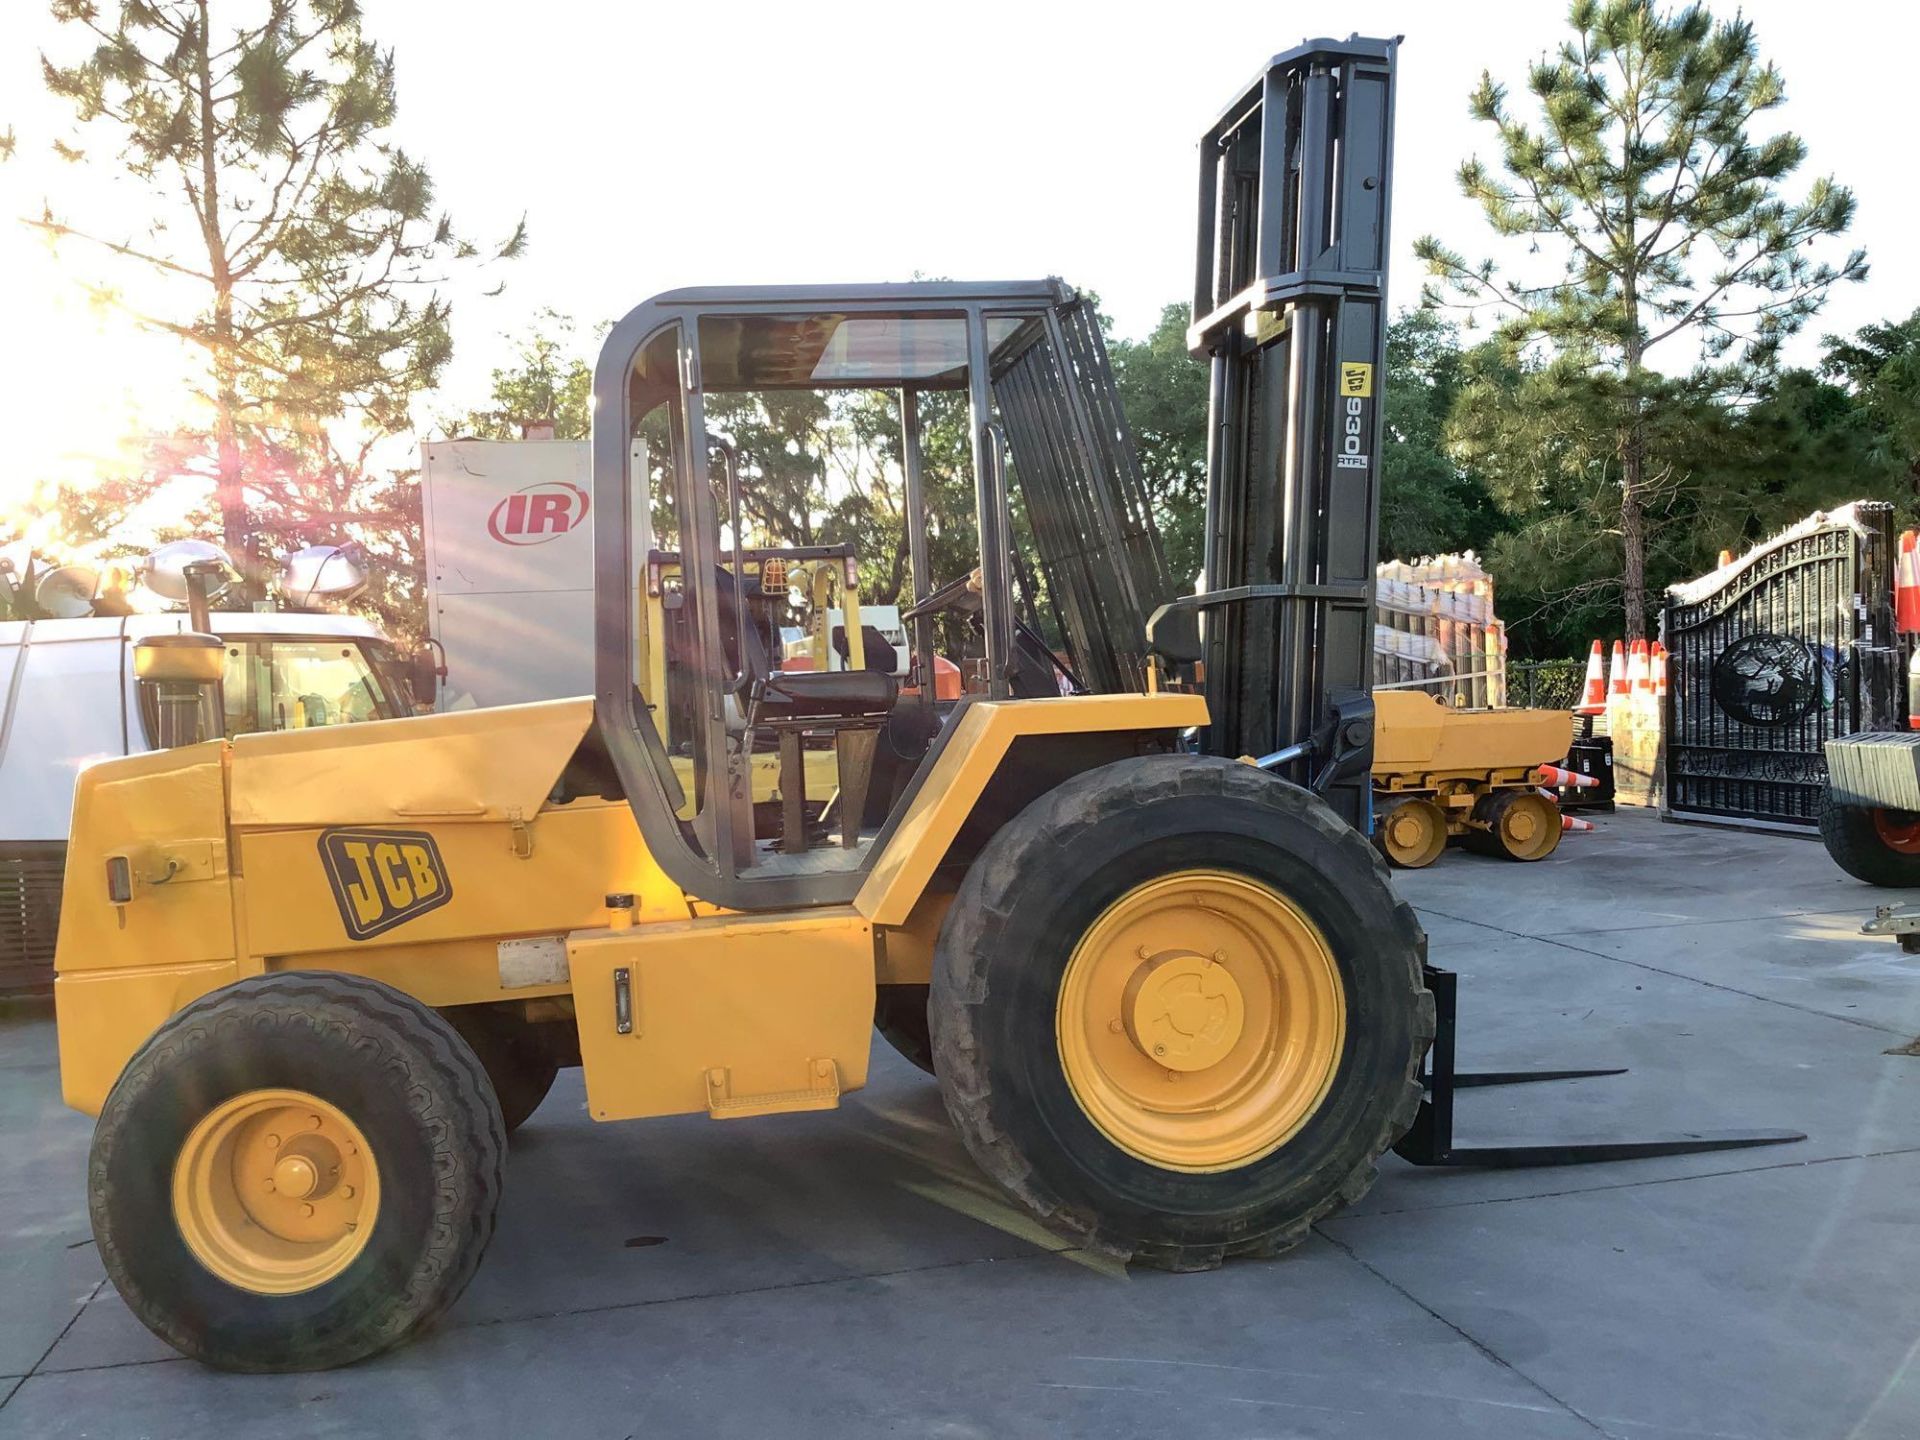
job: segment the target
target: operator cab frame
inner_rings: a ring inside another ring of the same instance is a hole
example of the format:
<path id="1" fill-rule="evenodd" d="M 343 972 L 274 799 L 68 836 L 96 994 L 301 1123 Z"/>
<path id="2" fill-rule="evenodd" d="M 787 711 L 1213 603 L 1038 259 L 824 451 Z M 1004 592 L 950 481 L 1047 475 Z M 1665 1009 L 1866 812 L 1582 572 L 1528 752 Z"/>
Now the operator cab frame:
<path id="1" fill-rule="evenodd" d="M 1143 688 L 1144 617 L 1169 586 L 1091 308 L 1059 279 L 1013 282 L 684 289 L 663 294 L 634 309 L 609 332 L 594 373 L 595 701 L 597 734 L 653 856 L 688 894 L 737 910 L 848 902 L 853 898 L 953 729 L 948 706 L 935 700 L 934 619 L 944 610 L 977 616 L 983 660 L 979 692 L 955 704 Z M 708 396 L 784 391 L 884 391 L 894 396 L 912 604 L 901 598 L 909 653 L 904 687 L 872 664 L 809 675 L 781 671 L 776 629 L 769 657 L 753 579 L 768 548 L 751 542 L 743 488 L 750 463 L 710 422 Z M 840 803 L 848 799 L 848 752 L 883 727 L 911 770 L 871 802 L 835 816 L 838 838 L 815 847 L 791 844 L 792 806 L 784 826 L 755 811 L 752 777 L 754 748 L 831 735 L 841 763 Z M 964 393 L 978 565 L 969 576 L 930 574 L 921 397 L 932 392 Z M 647 634 L 648 599 L 631 591 L 633 506 L 650 505 L 657 547 L 677 560 L 675 713 L 670 722 L 658 656 L 665 637 Z M 1017 452 L 1023 484 L 1023 617 L 1015 612 L 1015 524 L 1008 479 Z M 1035 590 L 1051 604 L 1058 645 L 1039 637 Z M 649 475 L 636 474 L 636 453 L 648 456 Z"/>

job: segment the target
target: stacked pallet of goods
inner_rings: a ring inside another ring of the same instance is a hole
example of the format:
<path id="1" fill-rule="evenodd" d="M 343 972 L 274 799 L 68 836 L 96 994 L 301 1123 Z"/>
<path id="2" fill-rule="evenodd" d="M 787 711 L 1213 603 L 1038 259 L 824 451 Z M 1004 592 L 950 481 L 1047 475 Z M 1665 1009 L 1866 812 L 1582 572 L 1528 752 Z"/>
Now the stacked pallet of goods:
<path id="1" fill-rule="evenodd" d="M 1419 688 L 1456 708 L 1496 708 L 1506 705 L 1506 638 L 1504 626 L 1494 613 L 1493 581 L 1473 551 L 1462 554 L 1382 563 L 1377 568 L 1374 679 L 1377 688 Z"/>

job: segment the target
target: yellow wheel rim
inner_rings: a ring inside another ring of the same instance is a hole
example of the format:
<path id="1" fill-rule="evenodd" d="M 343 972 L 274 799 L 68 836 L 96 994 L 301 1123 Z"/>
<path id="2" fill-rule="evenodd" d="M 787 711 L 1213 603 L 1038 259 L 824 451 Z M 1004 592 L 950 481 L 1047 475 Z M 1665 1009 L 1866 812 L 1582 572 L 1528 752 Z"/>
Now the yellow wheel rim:
<path id="1" fill-rule="evenodd" d="M 1516 792 L 1500 807 L 1495 824 L 1497 839 L 1506 853 L 1518 859 L 1531 860 L 1543 858 L 1557 847 L 1561 831 L 1557 807 L 1545 797 L 1529 792 Z"/>
<path id="2" fill-rule="evenodd" d="M 1344 989 L 1328 944 L 1314 923 L 1275 890 L 1239 875 L 1189 869 L 1137 886 L 1109 906 L 1076 945 L 1063 976 L 1056 1012 L 1056 1033 L 1063 1069 L 1077 1103 L 1106 1137 L 1127 1153 L 1164 1169 L 1212 1173 L 1244 1166 L 1276 1150 L 1296 1133 L 1323 1101 L 1339 1067 L 1346 1026 Z"/>
<path id="3" fill-rule="evenodd" d="M 176 1159 L 172 1188 L 175 1219 L 188 1248 L 207 1270 L 239 1289 L 265 1295 L 288 1295 L 314 1289 L 341 1273 L 363 1251 L 374 1229 L 379 1209 L 379 1175 L 374 1155 L 360 1129 L 338 1107 L 302 1091 L 274 1089 L 246 1092 L 219 1105 L 193 1128 Z"/>
<path id="4" fill-rule="evenodd" d="M 1404 868 L 1422 868 L 1436 860 L 1444 850 L 1446 839 L 1446 819 L 1440 808 L 1431 801 L 1416 798 L 1398 801 L 1386 811 L 1381 821 L 1381 835 L 1384 849 L 1394 863 Z"/>

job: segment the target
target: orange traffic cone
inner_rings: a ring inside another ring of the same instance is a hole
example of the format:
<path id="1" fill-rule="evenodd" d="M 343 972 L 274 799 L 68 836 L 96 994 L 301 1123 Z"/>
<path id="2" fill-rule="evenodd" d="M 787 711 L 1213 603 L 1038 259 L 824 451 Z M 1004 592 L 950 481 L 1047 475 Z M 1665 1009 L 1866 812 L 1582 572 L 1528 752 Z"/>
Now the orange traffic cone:
<path id="1" fill-rule="evenodd" d="M 1668 692 L 1668 652 L 1663 643 L 1656 641 L 1652 644 L 1650 656 L 1652 690 L 1656 698 L 1664 698 Z"/>
<path id="2" fill-rule="evenodd" d="M 1895 608 L 1896 628 L 1903 633 L 1920 633 L 1920 535 L 1913 530 L 1905 530 L 1900 535 L 1895 571 Z"/>
<path id="3" fill-rule="evenodd" d="M 1646 639 L 1637 639 L 1632 642 L 1628 663 L 1628 691 L 1636 696 L 1646 692 L 1650 686 L 1649 659 L 1649 647 Z"/>
<path id="4" fill-rule="evenodd" d="M 1557 788 L 1596 788 L 1599 784 L 1598 779 L 1556 765 L 1540 765 L 1535 768 L 1534 775 L 1545 785 Z"/>
<path id="5" fill-rule="evenodd" d="M 1727 549 L 1723 549 L 1718 552 L 1717 563 L 1717 568 L 1725 568 L 1731 565 L 1734 559 L 1733 553 Z"/>
<path id="6" fill-rule="evenodd" d="M 1612 644 L 1609 671 L 1609 690 L 1611 695 L 1616 697 L 1627 696 L 1630 692 L 1628 665 L 1624 643 L 1616 639 Z"/>
<path id="7" fill-rule="evenodd" d="M 1561 815 L 1561 828 L 1563 832 L 1589 832 L 1595 830 L 1595 823 L 1569 815 Z"/>
<path id="8" fill-rule="evenodd" d="M 1601 640 L 1595 639 L 1591 645 L 1587 663 L 1582 698 L 1574 713 L 1585 716 L 1595 716 L 1605 713 L 1607 693 Z"/>

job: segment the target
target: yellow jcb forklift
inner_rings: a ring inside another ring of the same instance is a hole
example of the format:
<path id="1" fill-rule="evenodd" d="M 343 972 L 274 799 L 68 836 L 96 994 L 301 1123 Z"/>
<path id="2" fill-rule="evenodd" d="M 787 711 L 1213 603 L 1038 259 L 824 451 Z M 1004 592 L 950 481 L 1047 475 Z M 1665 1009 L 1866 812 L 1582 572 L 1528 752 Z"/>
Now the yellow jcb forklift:
<path id="1" fill-rule="evenodd" d="M 1091 307 L 1058 281 L 672 291 L 640 305 L 610 331 L 595 371 L 596 692 L 579 700 L 197 743 L 89 768 L 79 783 L 58 952 L 57 1007 L 64 1097 L 98 1119 L 87 1178 L 99 1255 L 134 1315 L 188 1356 L 244 1371 L 331 1367 L 381 1351 L 431 1322 L 461 1294 L 493 1236 L 509 1141 L 563 1065 L 580 1064 L 594 1120 L 700 1113 L 723 1121 L 829 1108 L 866 1082 L 874 1023 L 934 1074 L 956 1129 L 979 1164 L 1035 1215 L 1084 1246 L 1180 1270 L 1284 1250 L 1373 1181 L 1375 1159 L 1414 1125 L 1427 1163 L 1460 1157 L 1422 1102 L 1421 1060 L 1437 1030 L 1421 932 L 1365 838 L 1373 716 L 1368 693 L 1394 45 L 1318 41 L 1275 59 L 1204 135 L 1200 267 L 1192 342 L 1214 375 L 1205 594 L 1175 599 Z M 797 390 L 888 390 L 898 397 L 912 582 L 907 688 L 892 646 L 863 634 L 859 664 L 790 674 L 777 664 L 769 587 L 748 562 L 739 456 L 707 427 L 706 397 Z M 936 391 L 965 397 L 977 514 L 977 569 L 930 572 L 921 423 Z M 174 739 L 189 742 L 218 658 L 183 635 L 141 647 L 138 666 Z M 943 703 L 931 684 L 935 619 L 977 636 L 980 691 Z M 653 507 L 661 596 L 631 594 L 631 508 Z M 678 638 L 654 669 L 645 617 L 670 613 Z M 1054 629 L 1010 577 L 1017 543 Z M 779 796 L 755 800 L 756 757 L 774 754 Z"/>

